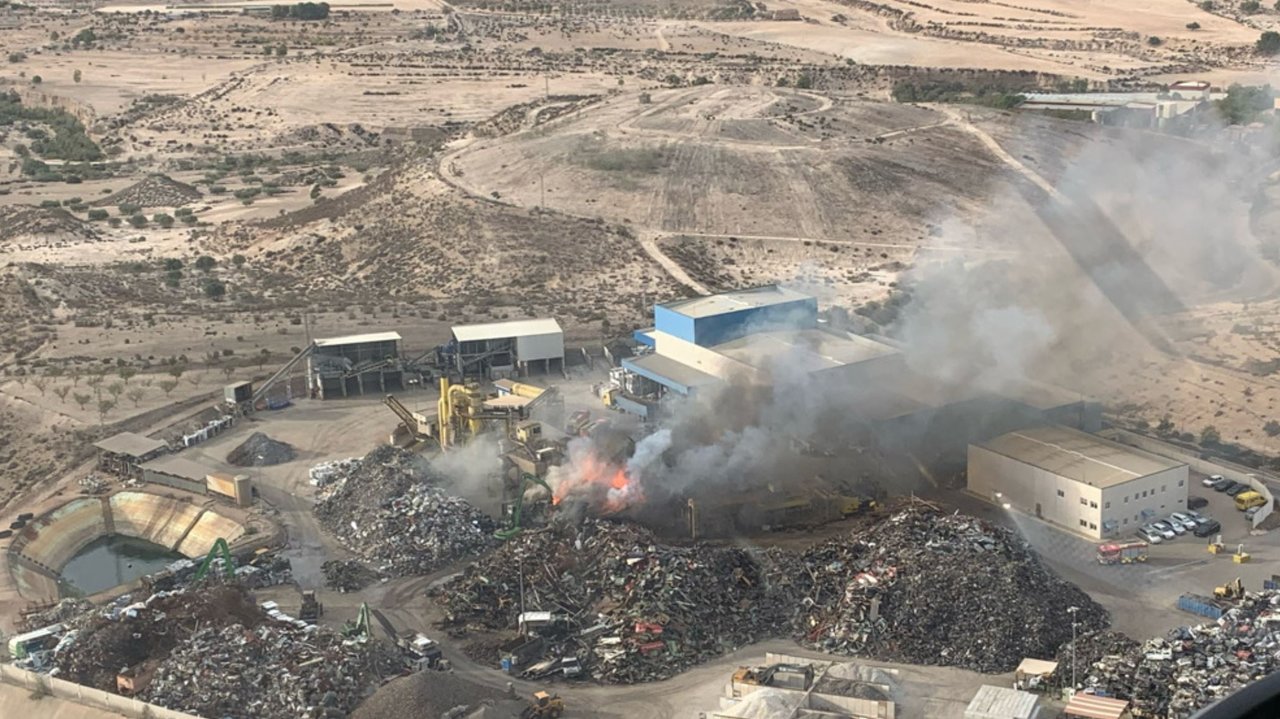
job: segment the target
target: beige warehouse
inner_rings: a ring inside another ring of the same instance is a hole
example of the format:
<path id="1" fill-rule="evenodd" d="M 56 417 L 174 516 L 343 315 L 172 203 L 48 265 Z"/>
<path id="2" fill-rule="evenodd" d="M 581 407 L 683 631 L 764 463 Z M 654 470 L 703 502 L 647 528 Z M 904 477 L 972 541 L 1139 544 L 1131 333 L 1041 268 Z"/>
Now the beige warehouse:
<path id="1" fill-rule="evenodd" d="M 1095 539 L 1131 535 L 1146 523 L 1186 509 L 1189 473 L 1187 465 L 1067 427 L 1052 425 L 1008 433 L 968 448 L 968 486 L 971 492 L 994 501 L 1004 502 L 1064 528 Z"/>

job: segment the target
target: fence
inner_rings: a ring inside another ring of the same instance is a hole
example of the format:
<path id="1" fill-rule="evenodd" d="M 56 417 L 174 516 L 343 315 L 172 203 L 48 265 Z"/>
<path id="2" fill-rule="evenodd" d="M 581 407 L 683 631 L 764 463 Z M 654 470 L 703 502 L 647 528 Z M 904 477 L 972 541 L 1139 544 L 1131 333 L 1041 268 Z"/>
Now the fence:
<path id="1" fill-rule="evenodd" d="M 201 719 L 193 715 L 172 710 L 53 677 L 32 672 L 7 664 L 0 664 L 0 682 L 25 688 L 35 694 L 45 694 L 86 706 L 118 713 L 127 717 L 139 719 Z"/>

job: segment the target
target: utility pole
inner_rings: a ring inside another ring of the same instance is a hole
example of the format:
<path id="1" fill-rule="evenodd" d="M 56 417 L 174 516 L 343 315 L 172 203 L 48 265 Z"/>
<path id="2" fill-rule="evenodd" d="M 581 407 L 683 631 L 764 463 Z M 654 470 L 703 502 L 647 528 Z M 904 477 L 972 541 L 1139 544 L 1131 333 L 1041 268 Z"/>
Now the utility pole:
<path id="1" fill-rule="evenodd" d="M 1072 630 L 1071 673 L 1072 680 L 1071 693 L 1073 696 L 1077 688 L 1076 672 L 1076 637 L 1077 623 L 1076 618 L 1080 607 L 1072 606 L 1067 609 L 1072 618 L 1071 626 Z"/>
<path id="2" fill-rule="evenodd" d="M 541 172 L 539 175 L 540 195 L 540 209 L 545 210 L 545 191 L 544 176 Z"/>
<path id="3" fill-rule="evenodd" d="M 549 99 L 549 75 L 544 75 L 544 99 Z"/>

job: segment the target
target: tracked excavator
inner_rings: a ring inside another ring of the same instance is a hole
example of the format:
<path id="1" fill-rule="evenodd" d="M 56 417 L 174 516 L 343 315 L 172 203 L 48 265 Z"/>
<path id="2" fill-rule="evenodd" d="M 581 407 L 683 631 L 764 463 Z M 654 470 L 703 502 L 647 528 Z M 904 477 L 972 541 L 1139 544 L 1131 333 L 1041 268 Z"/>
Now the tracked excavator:
<path id="1" fill-rule="evenodd" d="M 503 503 L 503 516 L 507 526 L 494 532 L 494 536 L 499 540 L 506 541 L 518 536 L 523 530 L 522 520 L 526 492 L 531 484 L 536 484 L 545 488 L 550 498 L 552 490 L 545 480 L 533 474 L 523 472 L 521 477 L 517 492 L 514 498 Z"/>

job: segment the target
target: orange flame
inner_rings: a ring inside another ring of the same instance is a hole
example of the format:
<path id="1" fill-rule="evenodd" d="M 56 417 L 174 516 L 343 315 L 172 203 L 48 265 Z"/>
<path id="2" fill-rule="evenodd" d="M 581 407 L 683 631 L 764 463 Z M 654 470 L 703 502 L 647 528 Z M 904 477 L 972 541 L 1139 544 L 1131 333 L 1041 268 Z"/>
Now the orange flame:
<path id="1" fill-rule="evenodd" d="M 625 469 L 604 461 L 592 451 L 576 458 L 573 464 L 567 467 L 553 494 L 552 505 L 559 505 L 566 497 L 575 496 L 585 499 L 593 508 L 604 514 L 613 514 L 644 501 L 640 483 L 634 478 L 629 476 Z"/>

